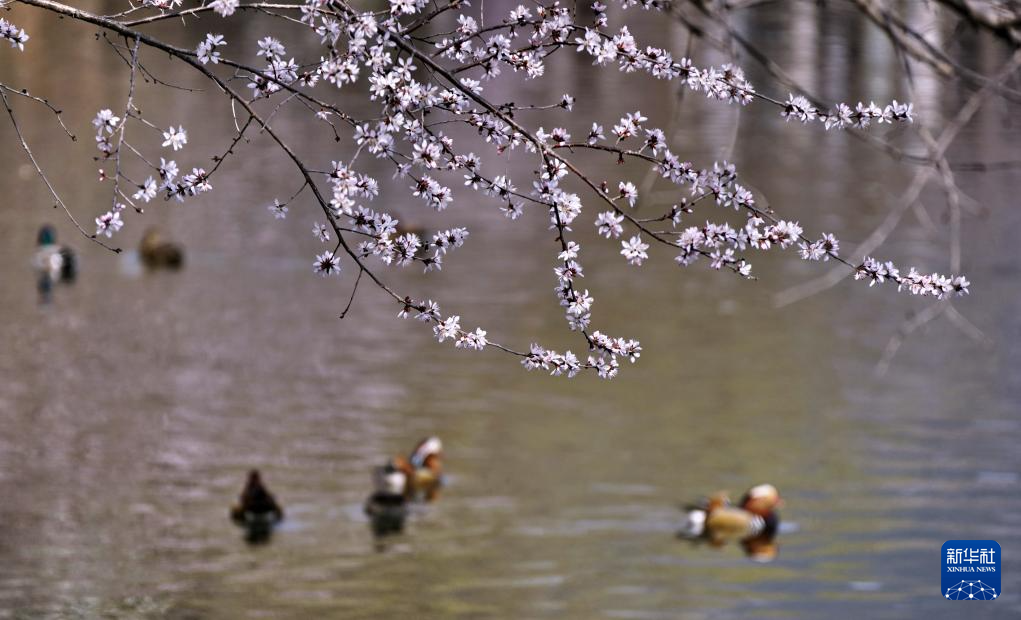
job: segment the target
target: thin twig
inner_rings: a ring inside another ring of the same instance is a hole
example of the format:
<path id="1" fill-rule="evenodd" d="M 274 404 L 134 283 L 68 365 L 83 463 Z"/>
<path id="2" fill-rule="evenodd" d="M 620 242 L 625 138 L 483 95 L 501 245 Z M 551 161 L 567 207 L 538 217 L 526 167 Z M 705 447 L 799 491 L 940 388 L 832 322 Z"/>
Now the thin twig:
<path id="1" fill-rule="evenodd" d="M 0 95 L 22 147 L 28 156 L 34 168 L 46 186 L 56 202 L 63 210 L 66 215 L 83 237 L 90 240 L 103 247 L 116 253 L 120 253 L 122 249 L 112 247 L 99 240 L 96 235 L 87 233 L 82 227 L 58 194 L 36 160 L 21 131 L 5 93 L 0 88 Z"/>
<path id="2" fill-rule="evenodd" d="M 347 304 L 344 309 L 338 317 L 343 320 L 351 307 L 358 289 L 359 284 L 363 273 L 365 269 L 359 268 L 359 272 L 355 282 L 349 299 Z"/>

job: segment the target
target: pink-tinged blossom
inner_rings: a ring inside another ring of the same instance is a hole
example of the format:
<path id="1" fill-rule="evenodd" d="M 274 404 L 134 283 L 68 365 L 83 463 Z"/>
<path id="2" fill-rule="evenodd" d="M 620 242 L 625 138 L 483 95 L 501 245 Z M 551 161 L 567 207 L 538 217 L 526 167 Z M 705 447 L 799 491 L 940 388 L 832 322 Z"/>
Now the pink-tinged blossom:
<path id="1" fill-rule="evenodd" d="M 97 226 L 96 235 L 104 235 L 109 238 L 123 227 L 123 222 L 120 216 L 120 208 L 106 213 L 96 218 L 95 222 Z"/>
<path id="2" fill-rule="evenodd" d="M 832 257 L 837 257 L 839 254 L 839 241 L 831 234 L 824 234 L 819 240 L 811 242 L 801 242 L 799 245 L 799 253 L 801 257 L 806 260 L 818 261 L 819 260 L 827 261 Z"/>
<path id="3" fill-rule="evenodd" d="M 439 321 L 440 315 L 440 308 L 438 304 L 432 300 L 428 300 L 422 304 L 422 308 L 416 315 L 416 319 L 424 322 Z"/>
<path id="4" fill-rule="evenodd" d="M 474 332 L 464 332 L 457 339 L 455 345 L 458 348 L 464 348 L 476 350 L 481 350 L 485 348 L 488 342 L 486 336 L 487 332 L 477 327 Z"/>
<path id="5" fill-rule="evenodd" d="M 625 200 L 630 207 L 634 207 L 638 197 L 637 189 L 632 182 L 620 182 L 618 187 L 620 192 L 619 196 Z"/>
<path id="6" fill-rule="evenodd" d="M 455 339 L 458 335 L 460 331 L 460 316 L 454 315 L 442 320 L 433 328 L 434 334 L 440 343 L 447 339 Z"/>

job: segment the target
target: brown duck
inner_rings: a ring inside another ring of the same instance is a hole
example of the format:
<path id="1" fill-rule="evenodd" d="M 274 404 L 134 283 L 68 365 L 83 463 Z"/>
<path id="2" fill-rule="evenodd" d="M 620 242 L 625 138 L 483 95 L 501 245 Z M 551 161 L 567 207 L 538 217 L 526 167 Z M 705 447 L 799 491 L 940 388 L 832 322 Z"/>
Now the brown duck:
<path id="1" fill-rule="evenodd" d="M 284 512 L 274 497 L 264 485 L 258 470 L 251 470 L 238 501 L 230 510 L 231 519 L 240 526 L 251 527 L 271 527 L 284 519 Z"/>
<path id="2" fill-rule="evenodd" d="M 165 239 L 162 233 L 157 228 L 148 228 L 144 234 L 139 246 L 139 255 L 143 264 L 150 269 L 179 269 L 184 264 L 184 253 L 180 246 Z"/>

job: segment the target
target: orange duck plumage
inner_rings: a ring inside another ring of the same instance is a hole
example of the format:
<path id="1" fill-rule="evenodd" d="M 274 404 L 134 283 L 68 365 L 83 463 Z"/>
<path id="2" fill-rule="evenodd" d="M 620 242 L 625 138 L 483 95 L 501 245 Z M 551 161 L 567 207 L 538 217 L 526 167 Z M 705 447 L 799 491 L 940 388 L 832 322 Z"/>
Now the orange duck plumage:
<path id="1" fill-rule="evenodd" d="M 442 471 L 443 449 L 442 442 L 438 437 L 430 436 L 420 441 L 407 458 L 398 456 L 393 461 L 395 467 L 405 473 L 407 481 L 405 494 L 408 499 L 417 499 L 421 498 L 429 502 L 434 501 L 438 496 L 442 481 Z"/>
<path id="2" fill-rule="evenodd" d="M 731 504 L 726 494 L 721 492 L 696 505 L 686 508 L 686 521 L 679 534 L 682 538 L 706 541 L 715 546 L 721 546 L 729 542 L 739 542 L 749 556 L 758 561 L 769 561 L 776 556 L 776 547 L 773 542 L 779 525 L 779 515 L 777 510 L 783 503 L 776 488 L 768 483 L 750 488 L 742 497 L 737 506 Z"/>

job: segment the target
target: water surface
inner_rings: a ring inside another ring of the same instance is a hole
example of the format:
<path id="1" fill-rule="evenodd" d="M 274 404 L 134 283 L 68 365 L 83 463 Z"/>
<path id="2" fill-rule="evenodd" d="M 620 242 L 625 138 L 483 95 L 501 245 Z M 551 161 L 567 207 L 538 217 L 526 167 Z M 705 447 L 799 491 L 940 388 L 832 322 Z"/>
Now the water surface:
<path id="1" fill-rule="evenodd" d="M 517 618 L 958 617 L 938 593 L 939 548 L 946 539 L 994 538 L 1004 549 L 1004 596 L 981 610 L 991 617 L 1017 616 L 1021 511 L 1017 364 L 1021 361 L 1016 199 L 1021 177 L 1015 170 L 960 174 L 959 183 L 983 208 L 964 222 L 963 267 L 975 286 L 956 306 L 996 344 L 986 349 L 940 319 L 908 338 L 884 377 L 873 372 L 889 337 L 926 302 L 850 282 L 782 310 L 772 305 L 775 293 L 824 272 L 818 266 L 762 256 L 755 284 L 700 268 L 679 271 L 665 254 L 639 271 L 622 261 L 616 244 L 597 240 L 587 223 L 579 226 L 598 329 L 642 340 L 643 356 L 611 383 L 584 376 L 570 381 L 526 373 L 501 353 L 470 354 L 437 344 L 420 324 L 392 319 L 398 308 L 365 283 L 347 319 L 339 320 L 354 274 L 326 282 L 312 274 L 314 206 L 300 201 L 282 223 L 272 219 L 265 204 L 293 193 L 299 180 L 264 136 L 241 146 L 208 197 L 188 204 L 156 203 L 143 219 L 132 216 L 118 240 L 130 248 L 152 222 L 188 244 L 184 272 L 151 274 L 74 236 L 25 161 L 5 120 L 1 123 L 0 294 L 0 618 Z M 593 119 L 610 126 L 622 112 L 640 109 L 662 127 L 678 114 L 677 153 L 704 166 L 724 156 L 737 162 L 744 179 L 809 231 L 834 230 L 849 249 L 880 223 L 913 172 L 847 135 L 785 124 L 770 108 L 733 109 L 686 96 L 680 111 L 671 86 L 610 71 L 601 79 L 585 60 L 565 52 L 544 83 L 492 86 L 493 98 L 523 101 L 573 92 L 579 99 L 576 115 L 555 117 L 581 134 Z M 433 298 L 497 340 L 522 349 L 535 338 L 554 348 L 579 347 L 566 331 L 552 292 L 552 241 L 539 212 L 509 226 L 493 205 L 460 191 L 442 225 L 469 225 L 473 235 L 440 274 L 388 273 L 397 290 Z M 27 136 L 77 214 L 87 222 L 107 208 L 109 185 L 96 183 L 89 120 L 98 108 L 123 105 L 122 64 L 82 26 L 68 29 L 22 6 L 14 13 L 34 38 L 23 56 L 5 51 L 0 78 L 62 102 L 81 143 L 68 144 L 45 112 L 18 101 Z M 842 9 L 824 15 L 805 2 L 793 12 L 751 11 L 736 25 L 822 98 L 883 101 L 905 95 L 898 61 L 879 34 Z M 754 565 L 736 549 L 694 548 L 674 539 L 681 502 L 722 487 L 735 493 L 763 480 L 776 484 L 787 498 L 778 560 Z M 406 534 L 378 552 L 361 512 L 372 466 L 431 432 L 444 437 L 450 483 L 440 502 L 415 514 Z M 228 106 L 217 97 L 149 87 L 140 94 L 141 109 L 162 124 L 186 124 L 192 138 L 180 162 L 198 166 L 230 141 Z M 286 524 L 268 546 L 247 547 L 226 513 L 250 467 L 259 467 L 289 512 Z M 37 305 L 29 260 L 37 227 L 50 220 L 80 252 L 81 278 L 46 307 Z M 1021 138 L 1016 108 L 993 99 L 950 151 L 953 161 L 1016 159 Z M 881 254 L 932 271 L 948 271 L 947 230 L 930 233 L 909 215 Z M 278 125 L 306 156 L 323 163 L 351 151 L 285 113 Z M 958 87 L 945 88 L 918 75 L 917 116 L 937 126 L 962 104 Z M 380 202 L 415 225 L 433 216 L 401 187 L 385 186 Z M 638 12 L 635 29 L 683 54 L 684 32 Z M 990 71 L 1004 60 L 995 46 L 962 38 L 947 44 Z M 233 53 L 252 52 L 259 32 L 217 21 Z M 946 203 L 935 190 L 924 195 L 931 217 L 942 222 Z M 693 56 L 703 65 L 726 58 L 699 42 Z M 753 69 L 752 82 L 782 98 L 781 88 Z M 587 159 L 610 179 L 621 172 L 611 160 Z M 531 163 L 518 155 L 494 165 L 522 171 Z M 883 134 L 910 147 L 907 136 Z M 177 83 L 198 84 L 179 71 Z"/>

